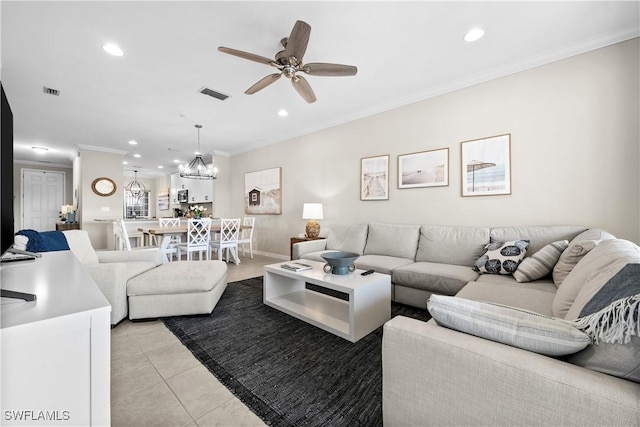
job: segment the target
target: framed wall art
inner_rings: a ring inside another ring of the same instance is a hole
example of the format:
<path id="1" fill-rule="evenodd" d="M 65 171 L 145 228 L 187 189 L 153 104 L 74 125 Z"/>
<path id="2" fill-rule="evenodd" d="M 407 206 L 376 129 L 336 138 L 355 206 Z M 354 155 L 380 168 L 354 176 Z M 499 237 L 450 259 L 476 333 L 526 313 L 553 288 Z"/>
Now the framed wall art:
<path id="1" fill-rule="evenodd" d="M 398 189 L 427 187 L 449 186 L 449 148 L 438 149 L 406 154 L 398 156 Z"/>
<path id="2" fill-rule="evenodd" d="M 361 161 L 361 200 L 389 200 L 389 155 L 381 155 L 381 156 L 362 158 Z"/>
<path id="3" fill-rule="evenodd" d="M 281 167 L 274 168 L 253 172 L 245 173 L 245 185 L 244 189 L 245 209 L 246 214 L 282 214 L 282 200 Z"/>
<path id="4" fill-rule="evenodd" d="M 157 197 L 158 197 L 158 210 L 169 210 L 169 205 L 170 193 L 169 188 L 163 188 L 159 193 Z"/>
<path id="5" fill-rule="evenodd" d="M 461 154 L 462 196 L 502 195 L 511 194 L 510 146 L 510 133 L 476 140 L 461 142 Z"/>

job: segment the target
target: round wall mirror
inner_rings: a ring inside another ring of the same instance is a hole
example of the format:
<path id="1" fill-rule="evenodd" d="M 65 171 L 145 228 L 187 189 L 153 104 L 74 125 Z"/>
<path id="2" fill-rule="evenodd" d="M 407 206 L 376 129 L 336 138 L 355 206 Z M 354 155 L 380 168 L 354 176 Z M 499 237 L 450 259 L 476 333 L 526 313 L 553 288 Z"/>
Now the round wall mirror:
<path id="1" fill-rule="evenodd" d="M 117 186 L 115 182 L 111 179 L 106 177 L 99 177 L 92 182 L 91 187 L 95 194 L 105 197 L 113 194 L 116 192 Z"/>

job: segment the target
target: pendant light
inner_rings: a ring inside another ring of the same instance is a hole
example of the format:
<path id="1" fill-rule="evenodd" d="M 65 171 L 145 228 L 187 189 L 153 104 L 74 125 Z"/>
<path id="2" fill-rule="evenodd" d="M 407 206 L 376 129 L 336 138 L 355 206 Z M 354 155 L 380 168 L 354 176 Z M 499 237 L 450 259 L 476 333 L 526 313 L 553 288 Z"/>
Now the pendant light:
<path id="1" fill-rule="evenodd" d="M 134 180 L 128 183 L 125 189 L 130 193 L 132 197 L 138 200 L 143 196 L 146 191 L 145 185 L 137 181 L 137 169 L 134 172 Z"/>
<path id="2" fill-rule="evenodd" d="M 205 179 L 209 180 L 216 179 L 216 170 L 214 166 L 208 167 L 204 162 L 200 150 L 200 131 L 202 125 L 195 124 L 195 126 L 198 130 L 198 150 L 195 157 L 180 173 L 180 177 L 194 179 Z M 212 162 L 213 164 L 213 157 Z"/>

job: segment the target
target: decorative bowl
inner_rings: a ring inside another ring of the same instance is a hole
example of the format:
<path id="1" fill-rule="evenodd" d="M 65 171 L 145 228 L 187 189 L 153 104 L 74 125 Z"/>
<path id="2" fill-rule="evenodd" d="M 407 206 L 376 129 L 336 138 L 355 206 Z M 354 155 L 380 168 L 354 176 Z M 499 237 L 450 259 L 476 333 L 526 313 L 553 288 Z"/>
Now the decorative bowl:
<path id="1" fill-rule="evenodd" d="M 338 275 L 345 275 L 355 271 L 356 267 L 353 263 L 360 255 L 356 253 L 346 252 L 329 252 L 321 255 L 327 262 L 323 268 L 326 273 L 330 273 Z"/>

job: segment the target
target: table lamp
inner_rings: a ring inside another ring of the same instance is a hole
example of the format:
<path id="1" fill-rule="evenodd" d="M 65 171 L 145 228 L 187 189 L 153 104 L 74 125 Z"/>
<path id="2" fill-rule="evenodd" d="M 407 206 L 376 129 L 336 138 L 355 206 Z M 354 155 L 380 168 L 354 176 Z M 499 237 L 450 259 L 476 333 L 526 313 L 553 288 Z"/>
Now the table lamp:
<path id="1" fill-rule="evenodd" d="M 303 208 L 303 219 L 308 219 L 306 226 L 306 236 L 312 238 L 318 237 L 320 230 L 320 225 L 317 220 L 319 219 L 323 219 L 323 208 L 321 203 L 304 203 Z"/>

